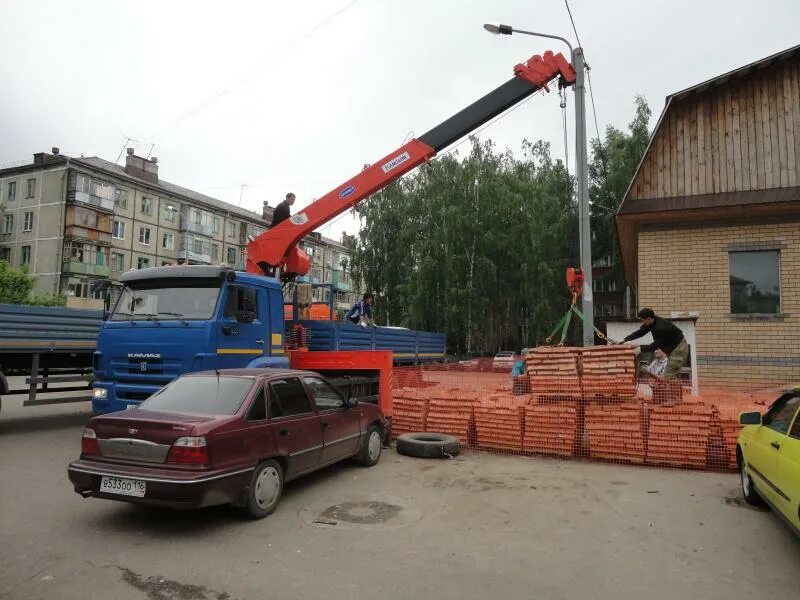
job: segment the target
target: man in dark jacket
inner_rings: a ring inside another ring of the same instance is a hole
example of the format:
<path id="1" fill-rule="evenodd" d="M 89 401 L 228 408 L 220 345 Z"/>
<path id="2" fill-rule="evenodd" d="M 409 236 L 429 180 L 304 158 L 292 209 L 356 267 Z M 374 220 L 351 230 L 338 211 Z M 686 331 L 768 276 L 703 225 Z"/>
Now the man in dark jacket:
<path id="1" fill-rule="evenodd" d="M 664 378 L 669 379 L 676 379 L 680 373 L 688 358 L 689 348 L 681 330 L 671 322 L 661 317 L 655 315 L 654 311 L 649 308 L 644 308 L 639 311 L 638 316 L 642 324 L 640 328 L 627 336 L 622 340 L 625 342 L 642 337 L 649 333 L 653 336 L 653 344 L 641 345 L 641 351 L 647 351 L 660 350 L 667 355 L 668 360 Z"/>
<path id="2" fill-rule="evenodd" d="M 290 208 L 295 200 L 295 193 L 287 193 L 285 199 L 285 200 L 279 203 L 274 210 L 272 221 L 270 227 L 273 228 L 280 223 L 290 217 L 291 213 Z"/>

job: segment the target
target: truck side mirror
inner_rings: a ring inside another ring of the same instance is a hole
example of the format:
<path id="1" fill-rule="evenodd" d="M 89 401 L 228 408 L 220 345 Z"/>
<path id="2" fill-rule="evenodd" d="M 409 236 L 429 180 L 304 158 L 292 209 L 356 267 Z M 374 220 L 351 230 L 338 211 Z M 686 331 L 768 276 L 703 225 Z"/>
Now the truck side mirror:
<path id="1" fill-rule="evenodd" d="M 762 425 L 762 416 L 760 412 L 755 411 L 753 412 L 745 412 L 740 414 L 739 419 L 739 423 L 742 425 Z"/>

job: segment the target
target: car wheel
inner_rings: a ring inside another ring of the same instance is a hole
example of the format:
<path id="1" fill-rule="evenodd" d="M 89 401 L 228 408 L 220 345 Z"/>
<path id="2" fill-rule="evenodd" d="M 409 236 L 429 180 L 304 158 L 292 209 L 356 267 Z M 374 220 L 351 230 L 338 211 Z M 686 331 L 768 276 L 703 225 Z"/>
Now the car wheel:
<path id="1" fill-rule="evenodd" d="M 267 460 L 259 465 L 254 472 L 253 479 L 247 493 L 246 511 L 253 518 L 264 518 L 273 512 L 281 497 L 283 486 L 283 471 L 279 463 L 273 460 Z"/>
<path id="2" fill-rule="evenodd" d="M 737 456 L 739 467 L 742 493 L 745 500 L 748 504 L 756 506 L 762 506 L 764 503 L 762 499 L 756 490 L 741 451 L 737 449 Z"/>
<path id="3" fill-rule="evenodd" d="M 397 452 L 404 455 L 421 458 L 439 458 L 452 457 L 458 455 L 460 451 L 460 443 L 458 439 L 452 436 L 435 433 L 411 433 L 402 435 L 397 438 L 396 445 Z"/>
<path id="4" fill-rule="evenodd" d="M 372 425 L 369 429 L 358 457 L 358 462 L 365 466 L 370 467 L 378 463 L 381 455 L 383 441 L 380 429 L 377 425 Z"/>

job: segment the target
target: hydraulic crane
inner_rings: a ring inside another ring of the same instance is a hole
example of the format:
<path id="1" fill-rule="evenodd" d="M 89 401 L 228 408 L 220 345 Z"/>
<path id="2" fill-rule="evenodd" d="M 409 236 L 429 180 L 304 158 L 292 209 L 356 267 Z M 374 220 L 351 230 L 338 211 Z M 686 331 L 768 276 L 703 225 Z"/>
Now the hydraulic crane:
<path id="1" fill-rule="evenodd" d="M 246 269 L 250 273 L 272 276 L 279 274 L 284 281 L 307 274 L 309 267 L 309 256 L 296 245 L 303 237 L 430 159 L 449 145 L 470 133 L 493 118 L 542 89 L 548 90 L 548 84 L 557 77 L 559 88 L 574 84 L 576 76 L 574 69 L 561 53 L 555 54 L 548 51 L 515 66 L 513 78 L 419 137 L 410 141 L 326 194 L 304 209 L 248 243 Z"/>

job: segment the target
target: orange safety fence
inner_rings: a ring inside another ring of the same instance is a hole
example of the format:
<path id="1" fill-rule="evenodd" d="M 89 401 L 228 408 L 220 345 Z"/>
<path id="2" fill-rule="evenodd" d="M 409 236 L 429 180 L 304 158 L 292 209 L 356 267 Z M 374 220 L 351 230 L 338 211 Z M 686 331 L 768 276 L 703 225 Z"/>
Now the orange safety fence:
<path id="1" fill-rule="evenodd" d="M 457 437 L 467 448 L 509 454 L 570 457 L 630 464 L 716 470 L 736 470 L 736 443 L 741 427 L 737 422 L 740 412 L 755 411 L 764 412 L 790 382 L 733 383 L 699 379 L 699 393 L 693 395 L 690 381 L 657 379 L 643 372 L 631 346 L 601 346 L 588 348 L 536 348 L 526 358 L 527 374 L 513 378 L 508 368 L 504 373 L 466 364 L 438 364 L 421 366 L 395 367 L 393 381 L 393 435 L 421 431 L 443 433 Z"/>

